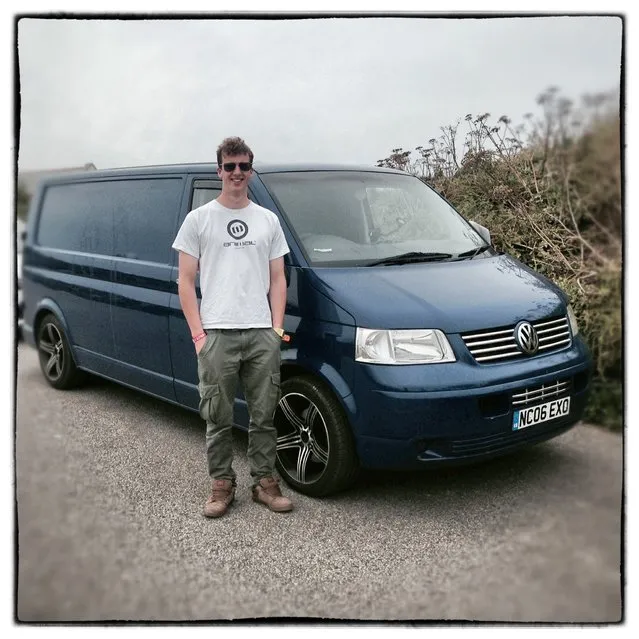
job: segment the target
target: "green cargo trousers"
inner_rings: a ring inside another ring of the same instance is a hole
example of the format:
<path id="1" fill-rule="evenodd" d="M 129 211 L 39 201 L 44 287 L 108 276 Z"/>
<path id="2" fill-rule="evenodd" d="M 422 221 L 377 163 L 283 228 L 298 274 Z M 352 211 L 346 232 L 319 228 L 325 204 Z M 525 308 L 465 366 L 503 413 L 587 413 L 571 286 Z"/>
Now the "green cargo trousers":
<path id="1" fill-rule="evenodd" d="M 233 425 L 233 409 L 238 380 L 241 382 L 249 413 L 248 457 L 254 487 L 263 477 L 274 475 L 277 433 L 273 423 L 273 416 L 280 397 L 280 355 L 281 337 L 271 328 L 251 328 L 246 329 L 208 329 L 205 344 L 197 356 L 200 400 L 199 407 L 200 415 L 206 422 L 206 449 L 209 475 L 213 479 L 230 479 L 235 486 L 236 474 L 232 467 L 233 455 L 232 429 Z"/>

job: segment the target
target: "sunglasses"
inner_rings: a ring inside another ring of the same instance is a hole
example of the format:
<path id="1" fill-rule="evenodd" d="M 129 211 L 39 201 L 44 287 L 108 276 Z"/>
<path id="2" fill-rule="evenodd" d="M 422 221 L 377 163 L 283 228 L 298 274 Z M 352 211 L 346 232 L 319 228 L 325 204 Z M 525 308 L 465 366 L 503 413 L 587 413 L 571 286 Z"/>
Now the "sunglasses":
<path id="1" fill-rule="evenodd" d="M 226 172 L 233 172 L 238 165 L 242 172 L 249 172 L 252 168 L 252 162 L 241 162 L 237 163 L 233 162 L 227 162 L 220 165 Z"/>

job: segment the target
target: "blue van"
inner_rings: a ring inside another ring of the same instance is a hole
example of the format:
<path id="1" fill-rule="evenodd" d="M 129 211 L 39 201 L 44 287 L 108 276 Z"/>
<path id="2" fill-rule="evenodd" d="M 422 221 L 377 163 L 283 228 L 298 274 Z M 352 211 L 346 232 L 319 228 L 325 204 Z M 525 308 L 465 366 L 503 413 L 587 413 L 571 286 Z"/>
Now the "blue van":
<path id="1" fill-rule="evenodd" d="M 556 285 L 513 258 L 492 248 L 489 230 L 464 218 L 442 197 L 416 177 L 389 168 L 256 164 L 249 190 L 250 198 L 278 214 L 290 249 L 285 261 L 288 286 L 285 329 L 292 339 L 282 344 L 281 398 L 274 417 L 278 433 L 277 466 L 282 478 L 296 490 L 317 497 L 347 488 L 360 468 L 413 469 L 485 459 L 554 437 L 581 419 L 589 391 L 592 363 L 566 296 Z M 43 374 L 52 387 L 66 389 L 78 385 L 87 373 L 96 374 L 197 412 L 198 404 L 196 356 L 177 295 L 177 255 L 170 246 L 187 212 L 220 195 L 221 183 L 212 164 L 194 164 L 106 170 L 54 177 L 42 182 L 31 204 L 23 261 L 24 339 L 37 349 Z M 235 419 L 238 427 L 248 427 L 247 405 L 241 394 L 236 398 Z"/>

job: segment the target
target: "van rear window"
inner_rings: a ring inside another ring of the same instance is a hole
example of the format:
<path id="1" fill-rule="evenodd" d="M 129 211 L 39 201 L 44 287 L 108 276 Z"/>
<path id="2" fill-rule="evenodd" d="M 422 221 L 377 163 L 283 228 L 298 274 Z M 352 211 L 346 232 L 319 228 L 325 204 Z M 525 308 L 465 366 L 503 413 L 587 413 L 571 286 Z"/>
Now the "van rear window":
<path id="1" fill-rule="evenodd" d="M 145 179 L 106 180 L 55 185 L 48 186 L 45 191 L 38 228 L 37 243 L 52 248 L 165 263 L 169 263 L 171 258 L 171 244 L 175 231 L 183 184 L 181 178 L 143 178 Z"/>

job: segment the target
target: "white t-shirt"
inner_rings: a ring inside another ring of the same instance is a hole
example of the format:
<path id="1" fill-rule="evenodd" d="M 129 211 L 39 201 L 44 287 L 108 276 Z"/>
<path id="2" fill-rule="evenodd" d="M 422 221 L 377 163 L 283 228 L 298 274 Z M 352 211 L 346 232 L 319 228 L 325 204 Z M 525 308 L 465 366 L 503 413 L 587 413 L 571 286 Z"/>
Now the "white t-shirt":
<path id="1" fill-rule="evenodd" d="M 268 296 L 270 285 L 269 261 L 284 256 L 289 250 L 279 220 L 273 212 L 252 202 L 247 207 L 240 209 L 228 209 L 214 200 L 188 213 L 171 247 L 199 259 L 200 283 L 202 297 L 200 312 L 203 328 L 256 328 L 273 326 Z"/>

